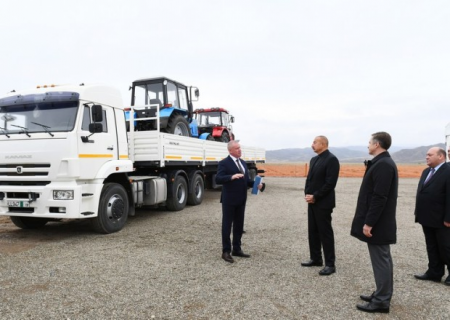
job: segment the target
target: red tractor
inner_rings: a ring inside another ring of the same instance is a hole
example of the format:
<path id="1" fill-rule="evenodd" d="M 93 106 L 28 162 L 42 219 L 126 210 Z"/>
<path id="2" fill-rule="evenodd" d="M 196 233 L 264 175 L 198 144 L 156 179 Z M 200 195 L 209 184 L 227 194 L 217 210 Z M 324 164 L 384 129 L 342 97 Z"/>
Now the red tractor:
<path id="1" fill-rule="evenodd" d="M 194 117 L 197 122 L 198 126 L 199 136 L 200 139 L 218 141 L 227 143 L 228 142 L 235 139 L 232 129 L 231 123 L 234 123 L 234 118 L 226 109 L 222 108 L 211 108 L 207 109 L 196 109 L 194 112 Z"/>

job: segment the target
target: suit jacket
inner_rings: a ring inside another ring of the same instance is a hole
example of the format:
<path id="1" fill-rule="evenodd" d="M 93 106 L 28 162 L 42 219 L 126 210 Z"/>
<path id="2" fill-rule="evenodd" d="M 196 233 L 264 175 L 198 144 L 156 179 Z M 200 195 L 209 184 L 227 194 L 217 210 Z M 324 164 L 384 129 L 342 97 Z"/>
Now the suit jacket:
<path id="1" fill-rule="evenodd" d="M 232 180 L 231 177 L 235 174 L 240 172 L 236 164 L 230 156 L 229 156 L 224 159 L 220 161 L 218 165 L 218 169 L 215 180 L 217 184 L 221 184 L 222 186 L 221 203 L 229 205 L 245 205 L 247 197 L 247 189 L 253 187 L 254 181 L 250 180 L 249 171 L 245 162 L 240 160 L 241 165 L 245 170 L 244 178 Z"/>
<path id="2" fill-rule="evenodd" d="M 381 245 L 396 244 L 396 211 L 398 191 L 398 172 L 395 164 L 388 152 L 383 152 L 375 157 L 372 161 L 369 161 L 367 166 L 358 197 L 356 210 L 351 229 L 351 235 L 362 241 L 372 244 Z M 372 237 L 368 238 L 363 233 L 363 229 L 364 223 L 372 227 Z"/>
<path id="3" fill-rule="evenodd" d="M 450 167 L 444 163 L 435 173 L 425 186 L 424 182 L 430 171 L 430 167 L 424 170 L 419 181 L 416 198 L 415 217 L 415 221 L 427 227 L 440 228 L 445 227 L 443 221 L 450 222 Z"/>
<path id="4" fill-rule="evenodd" d="M 329 209 L 333 209 L 335 206 L 335 188 L 339 175 L 340 165 L 338 159 L 328 150 L 325 151 L 311 159 L 310 163 L 310 167 L 305 185 L 305 194 L 310 194 L 314 195 L 315 203 L 309 205 L 313 205 L 318 208 Z"/>

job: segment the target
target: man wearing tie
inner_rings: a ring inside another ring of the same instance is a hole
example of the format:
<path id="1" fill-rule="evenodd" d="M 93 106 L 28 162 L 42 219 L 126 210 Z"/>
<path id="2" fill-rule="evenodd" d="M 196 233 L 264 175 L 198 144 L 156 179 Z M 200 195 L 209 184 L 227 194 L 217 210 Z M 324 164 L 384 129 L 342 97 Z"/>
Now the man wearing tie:
<path id="1" fill-rule="evenodd" d="M 428 260 L 428 268 L 426 272 L 422 274 L 416 274 L 415 278 L 421 280 L 427 280 L 435 282 L 440 282 L 445 273 L 445 264 L 450 271 L 450 167 L 445 165 L 446 153 L 444 149 L 437 147 L 433 147 L 428 150 L 426 157 L 426 161 L 429 168 L 424 170 L 419 181 L 416 199 L 415 217 L 415 221 L 421 224 L 425 237 Z M 450 273 L 444 283 L 450 286 Z"/>
<path id="2" fill-rule="evenodd" d="M 227 145 L 229 156 L 219 162 L 217 174 L 215 179 L 216 183 L 222 185 L 222 190 L 221 199 L 223 216 L 222 217 L 222 259 L 233 264 L 234 260 L 230 253 L 234 256 L 248 258 L 251 256 L 242 252 L 241 243 L 241 239 L 243 231 L 244 219 L 248 188 L 253 187 L 254 181 L 250 180 L 247 166 L 245 162 L 240 159 L 242 153 L 240 147 L 239 140 L 232 140 Z M 264 184 L 260 184 L 257 189 L 264 191 Z M 233 229 L 233 241 L 231 244 L 230 234 Z"/>

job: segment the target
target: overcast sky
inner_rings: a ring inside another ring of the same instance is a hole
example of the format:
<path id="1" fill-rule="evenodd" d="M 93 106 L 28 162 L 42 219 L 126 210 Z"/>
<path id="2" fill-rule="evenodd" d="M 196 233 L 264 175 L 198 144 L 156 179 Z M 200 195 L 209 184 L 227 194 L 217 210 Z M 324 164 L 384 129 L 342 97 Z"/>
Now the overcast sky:
<path id="1" fill-rule="evenodd" d="M 130 104 L 129 86 L 133 80 L 163 75 L 200 89 L 200 99 L 194 107 L 225 107 L 237 118 L 234 127 L 235 134 L 242 144 L 263 147 L 268 150 L 309 147 L 316 135 L 327 135 L 332 147 L 366 145 L 371 133 L 387 130 L 393 137 L 393 146 L 414 147 L 444 142 L 446 126 L 450 121 L 450 1 L 342 0 L 305 1 L 301 0 L 231 0 L 225 1 L 203 0 L 122 0 L 58 0 L 3 0 L 1 4 L 0 35 L 0 93 L 31 88 L 39 84 L 102 83 L 117 87 L 122 91 L 124 103 Z"/>

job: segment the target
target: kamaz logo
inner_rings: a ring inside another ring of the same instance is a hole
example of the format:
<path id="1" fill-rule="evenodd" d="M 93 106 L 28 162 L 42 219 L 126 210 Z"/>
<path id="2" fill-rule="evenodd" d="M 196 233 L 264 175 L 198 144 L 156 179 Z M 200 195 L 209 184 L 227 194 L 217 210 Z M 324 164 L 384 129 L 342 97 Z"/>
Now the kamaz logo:
<path id="1" fill-rule="evenodd" d="M 22 166 L 18 166 L 17 168 L 16 166 L 16 170 L 18 174 L 22 174 L 23 170 L 23 167 Z"/>
<path id="2" fill-rule="evenodd" d="M 179 143 L 177 142 L 171 142 L 173 141 L 169 142 L 169 144 L 174 145 L 179 145 Z"/>
<path id="3" fill-rule="evenodd" d="M 5 156 L 5 159 L 31 159 L 32 157 L 32 155 L 12 155 L 8 156 L 9 155 Z"/>

